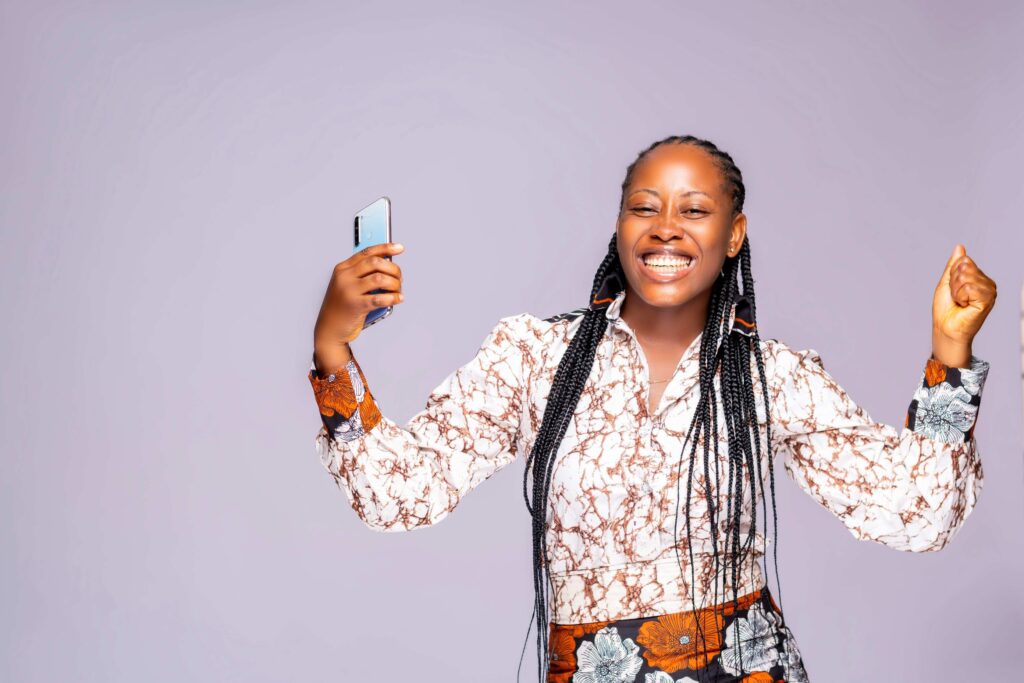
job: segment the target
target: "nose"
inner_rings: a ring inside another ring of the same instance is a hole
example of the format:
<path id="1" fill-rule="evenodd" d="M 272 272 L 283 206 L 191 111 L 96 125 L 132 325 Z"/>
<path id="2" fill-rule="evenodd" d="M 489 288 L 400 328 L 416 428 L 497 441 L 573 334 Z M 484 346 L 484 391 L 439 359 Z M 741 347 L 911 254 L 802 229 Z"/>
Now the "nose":
<path id="1" fill-rule="evenodd" d="M 671 217 L 667 217 L 657 222 L 657 223 L 651 230 L 651 236 L 667 241 L 674 239 L 683 239 L 685 235 L 680 219 L 675 219 Z"/>

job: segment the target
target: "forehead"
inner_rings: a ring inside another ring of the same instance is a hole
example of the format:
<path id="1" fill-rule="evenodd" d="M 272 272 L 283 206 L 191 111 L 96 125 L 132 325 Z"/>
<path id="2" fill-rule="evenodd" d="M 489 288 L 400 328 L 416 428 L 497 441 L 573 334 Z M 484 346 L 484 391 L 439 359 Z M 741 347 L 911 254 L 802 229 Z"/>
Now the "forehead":
<path id="1" fill-rule="evenodd" d="M 681 144 L 665 144 L 653 150 L 637 164 L 630 182 L 630 187 L 663 188 L 667 190 L 695 189 L 714 194 L 721 189 L 723 178 L 721 171 L 710 153 L 696 146 Z"/>

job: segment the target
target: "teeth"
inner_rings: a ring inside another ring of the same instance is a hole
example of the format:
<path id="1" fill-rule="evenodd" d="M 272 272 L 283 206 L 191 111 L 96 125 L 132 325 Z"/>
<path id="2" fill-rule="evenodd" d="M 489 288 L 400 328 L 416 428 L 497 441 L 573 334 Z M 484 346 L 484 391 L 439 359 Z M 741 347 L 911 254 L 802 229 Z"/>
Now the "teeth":
<path id="1" fill-rule="evenodd" d="M 688 257 L 678 257 L 659 255 L 649 255 L 644 257 L 644 263 L 649 266 L 653 266 L 673 268 L 683 268 L 687 267 L 691 264 L 692 259 Z"/>

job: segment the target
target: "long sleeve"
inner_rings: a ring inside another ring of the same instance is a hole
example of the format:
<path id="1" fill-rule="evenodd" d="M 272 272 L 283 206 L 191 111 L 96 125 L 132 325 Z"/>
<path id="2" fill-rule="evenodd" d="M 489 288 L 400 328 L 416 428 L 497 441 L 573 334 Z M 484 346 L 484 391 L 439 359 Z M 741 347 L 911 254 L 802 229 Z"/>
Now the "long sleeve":
<path id="1" fill-rule="evenodd" d="M 983 482 L 983 471 L 973 433 L 989 363 L 972 355 L 968 368 L 950 368 L 929 357 L 914 392 L 901 429 L 874 421 L 847 393 L 825 369 L 815 349 L 796 351 L 784 347 L 776 359 L 781 378 L 772 409 L 780 417 L 773 424 L 773 447 L 784 454 L 784 468 L 804 491 L 839 518 L 857 539 L 875 541 L 895 549 L 915 552 L 938 551 L 947 545 L 974 508 Z"/>
<path id="2" fill-rule="evenodd" d="M 514 460 L 527 386 L 528 347 L 520 338 L 525 313 L 500 319 L 469 362 L 448 375 L 428 396 L 425 407 L 402 426 L 382 413 L 355 358 L 334 379 L 320 378 L 312 367 L 309 375 L 323 424 L 314 441 L 322 463 L 348 498 L 351 506 L 368 527 L 381 531 L 401 531 L 434 524 L 449 514 L 468 491 Z"/>

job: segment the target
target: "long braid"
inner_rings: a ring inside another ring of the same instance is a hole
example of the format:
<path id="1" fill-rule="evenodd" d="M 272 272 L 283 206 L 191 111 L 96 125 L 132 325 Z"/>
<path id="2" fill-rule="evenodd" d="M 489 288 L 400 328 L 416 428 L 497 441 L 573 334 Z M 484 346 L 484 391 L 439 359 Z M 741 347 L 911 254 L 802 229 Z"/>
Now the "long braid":
<path id="1" fill-rule="evenodd" d="M 750 363 L 752 355 L 759 373 L 766 426 L 767 453 L 771 452 L 769 397 L 755 314 L 754 281 L 751 273 L 749 237 L 735 257 L 727 257 L 720 276 L 713 286 L 699 357 L 700 395 L 682 451 L 693 437 L 689 455 L 685 515 L 693 604 L 697 609 L 690 507 L 697 447 L 703 441 L 704 490 L 714 559 L 713 604 L 717 605 L 718 576 L 730 576 L 733 606 L 738 604 L 738 575 L 756 540 L 758 486 L 764 503 L 758 418 Z M 556 370 L 540 428 L 526 463 L 522 492 L 532 520 L 535 599 L 534 614 L 537 631 L 538 680 L 546 680 L 548 661 L 548 610 L 547 507 L 555 457 L 592 369 L 597 349 L 606 332 L 609 320 L 596 298 L 614 276 L 624 285 L 626 278 L 618 256 L 617 237 L 614 233 L 593 281 L 588 306 Z M 637 164 L 652 150 L 664 144 L 687 144 L 700 147 L 712 155 L 722 172 L 725 190 L 731 196 L 733 216 L 742 210 L 746 192 L 740 171 L 729 155 L 708 141 L 688 135 L 667 137 L 650 145 L 628 166 L 621 190 L 620 211 Z M 724 412 L 728 448 L 725 538 L 719 538 L 719 498 L 722 494 L 719 463 L 719 394 Z M 748 330 L 725 329 L 730 309 L 742 297 L 747 303 Z M 752 505 L 752 526 L 745 540 L 741 540 L 740 518 L 743 509 L 745 480 L 749 480 Z M 778 579 L 778 530 L 773 467 L 769 459 L 776 583 Z M 679 457 L 675 512 L 675 552 L 679 561 L 678 523 L 681 474 L 683 452 Z M 698 640 L 706 643 L 701 622 L 697 620 Z M 720 391 L 716 391 L 714 377 L 719 376 Z M 527 495 L 532 476 L 532 497 Z M 742 280 L 742 294 L 736 276 Z"/>
<path id="2" fill-rule="evenodd" d="M 585 313 L 580 325 L 563 355 L 555 374 L 539 432 L 526 464 L 523 488 L 527 507 L 532 517 L 536 624 L 539 680 L 544 681 L 547 671 L 547 646 L 549 622 L 547 612 L 547 551 L 546 547 L 547 507 L 553 460 L 576 407 L 593 364 L 598 344 L 604 336 L 609 321 L 601 308 L 591 308 Z M 614 236 L 609 244 L 609 251 L 595 276 L 589 301 L 593 301 L 608 274 L 621 272 Z M 527 497 L 527 482 L 532 471 L 533 499 Z"/>

